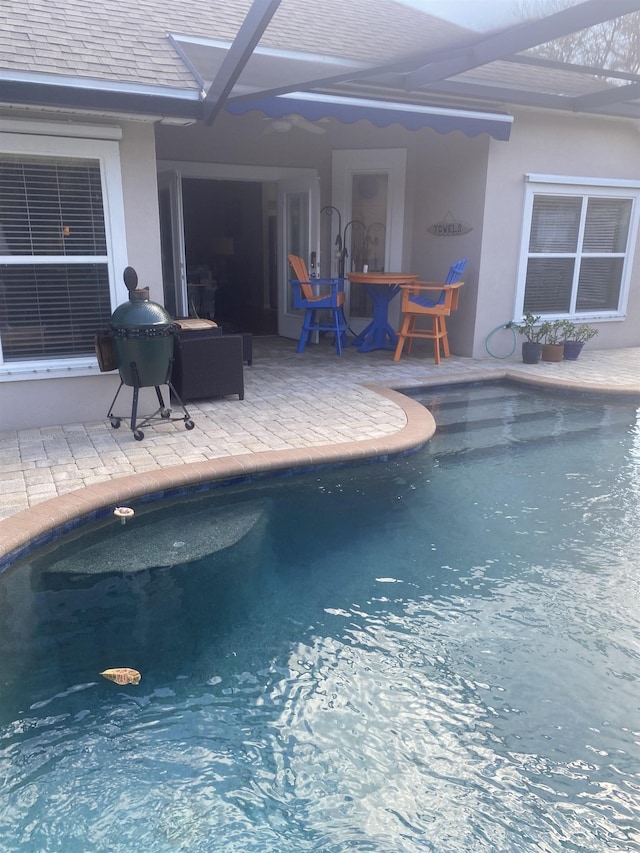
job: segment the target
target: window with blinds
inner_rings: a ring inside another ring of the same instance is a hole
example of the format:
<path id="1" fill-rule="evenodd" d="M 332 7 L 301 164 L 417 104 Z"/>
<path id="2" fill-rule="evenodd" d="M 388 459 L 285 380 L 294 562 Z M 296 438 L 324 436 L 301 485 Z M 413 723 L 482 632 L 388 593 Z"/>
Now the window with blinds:
<path id="1" fill-rule="evenodd" d="M 104 327 L 111 313 L 106 233 L 100 165 L 98 160 L 0 155 L 0 338 L 4 362 L 85 356 L 94 354 L 94 336 L 97 329 Z"/>
<path id="2" fill-rule="evenodd" d="M 620 311 L 624 265 L 628 248 L 633 199 L 582 195 L 535 194 L 533 200 L 527 262 L 523 311 L 543 315 L 567 315 L 612 312 Z"/>

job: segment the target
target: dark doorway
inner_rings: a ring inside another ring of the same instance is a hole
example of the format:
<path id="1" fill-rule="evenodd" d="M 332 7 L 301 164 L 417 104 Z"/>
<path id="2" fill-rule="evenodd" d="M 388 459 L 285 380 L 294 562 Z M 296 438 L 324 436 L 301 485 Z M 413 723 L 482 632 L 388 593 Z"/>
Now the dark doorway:
<path id="1" fill-rule="evenodd" d="M 275 234 L 269 208 L 270 187 L 255 182 L 183 179 L 183 208 L 186 266 L 189 313 L 258 334 L 277 334 L 277 305 L 273 301 L 276 289 L 270 280 L 276 257 Z"/>

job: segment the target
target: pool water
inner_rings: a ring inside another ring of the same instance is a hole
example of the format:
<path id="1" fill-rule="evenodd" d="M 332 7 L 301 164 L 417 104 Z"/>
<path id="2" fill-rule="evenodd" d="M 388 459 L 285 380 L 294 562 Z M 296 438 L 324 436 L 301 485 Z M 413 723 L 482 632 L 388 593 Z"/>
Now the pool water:
<path id="1" fill-rule="evenodd" d="M 537 394 L 514 387 L 493 385 L 422 394 L 438 422 L 437 436 L 420 453 L 394 461 L 261 481 L 145 513 L 141 507 L 125 527 L 114 521 L 0 576 L 0 847 L 1 851 L 259 853 L 419 853 L 529 853 L 535 851 L 640 851 L 640 427 L 633 403 Z M 98 676 L 103 668 L 132 666 L 143 674 L 140 685 L 119 686 Z M 133 557 L 138 535 L 147 560 Z M 214 532 L 206 546 L 206 514 Z"/>

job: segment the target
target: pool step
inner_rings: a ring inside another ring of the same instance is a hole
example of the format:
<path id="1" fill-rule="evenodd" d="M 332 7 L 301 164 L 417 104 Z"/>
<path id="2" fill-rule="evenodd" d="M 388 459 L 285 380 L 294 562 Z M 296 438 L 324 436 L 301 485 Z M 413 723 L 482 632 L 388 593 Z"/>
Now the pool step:
<path id="1" fill-rule="evenodd" d="M 414 396 L 432 412 L 437 423 L 436 433 L 430 443 L 432 454 L 439 456 L 466 454 L 488 454 L 501 452 L 515 445 L 526 446 L 550 442 L 574 441 L 606 431 L 610 432 L 628 425 L 628 409 L 605 401 L 574 397 L 568 400 L 555 395 L 534 393 L 515 387 L 490 385 L 486 387 L 472 387 L 426 392 Z"/>

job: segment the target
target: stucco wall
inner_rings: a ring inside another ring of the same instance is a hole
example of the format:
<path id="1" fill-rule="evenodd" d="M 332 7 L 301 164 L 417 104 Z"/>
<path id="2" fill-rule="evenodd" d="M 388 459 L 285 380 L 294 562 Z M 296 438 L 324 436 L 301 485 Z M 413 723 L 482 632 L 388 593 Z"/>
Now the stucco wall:
<path id="1" fill-rule="evenodd" d="M 465 284 L 460 293 L 459 311 L 447 321 L 451 350 L 456 354 L 470 356 L 472 351 L 475 317 L 476 294 L 483 226 L 483 213 L 489 138 L 486 134 L 470 139 L 458 132 L 441 136 L 433 133 L 428 150 L 420 146 L 414 151 L 411 160 L 413 170 L 407 181 L 414 186 L 413 226 L 411 231 L 412 249 L 409 259 L 409 267 L 425 280 L 442 281 L 452 263 L 467 257 L 468 262 L 463 279 Z M 468 233 L 457 236 L 435 236 L 427 229 L 449 217 L 471 228 Z"/>
<path id="2" fill-rule="evenodd" d="M 478 280 L 479 295 L 475 331 L 474 357 L 485 355 L 485 338 L 497 325 L 513 319 L 522 231 L 526 172 L 581 177 L 640 179 L 640 133 L 631 122 L 607 120 L 558 113 L 551 116 L 533 111 L 516 112 L 510 143 L 491 142 L 488 163 L 486 200 L 483 217 L 482 260 Z M 640 345 L 640 251 L 636 248 L 626 320 L 595 322 L 600 334 L 588 344 L 591 349 Z M 495 340 L 497 350 L 501 342 L 498 335 Z"/>
<path id="3" fill-rule="evenodd" d="M 7 382 L 0 384 L 0 430 L 7 430 L 95 422 L 106 422 L 106 414 L 119 386 L 119 374 L 114 372 L 88 376 L 60 378 L 35 379 L 28 381 Z M 145 388 L 140 391 L 138 410 L 139 417 L 154 412 L 158 407 L 154 389 Z M 132 389 L 124 385 L 113 413 L 129 418 L 132 404 Z M 129 428 L 123 424 L 123 429 Z"/>
<path id="4" fill-rule="evenodd" d="M 123 125 L 123 136 L 120 147 L 127 240 L 128 262 L 138 273 L 141 287 L 150 287 L 150 300 L 163 303 L 162 272 L 159 222 L 154 125 L 132 122 Z"/>

